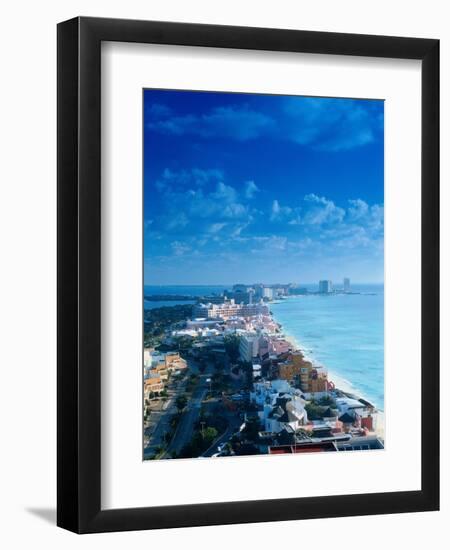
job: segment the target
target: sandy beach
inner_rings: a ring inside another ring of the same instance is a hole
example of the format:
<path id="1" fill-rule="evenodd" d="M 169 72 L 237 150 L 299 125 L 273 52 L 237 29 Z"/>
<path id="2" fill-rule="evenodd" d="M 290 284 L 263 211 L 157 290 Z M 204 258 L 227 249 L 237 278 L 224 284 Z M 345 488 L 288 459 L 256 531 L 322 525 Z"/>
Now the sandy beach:
<path id="1" fill-rule="evenodd" d="M 306 351 L 304 347 L 298 339 L 284 330 L 282 324 L 277 321 L 274 315 L 272 315 L 273 319 L 280 327 L 281 334 L 293 345 L 293 349 L 301 352 L 305 361 L 309 361 L 314 365 L 323 367 L 328 372 L 328 381 L 333 382 L 336 389 L 341 390 L 342 392 L 354 395 L 358 398 L 362 398 L 371 403 L 371 399 L 367 398 L 347 380 L 328 369 L 326 365 L 323 365 L 318 362 Z M 385 431 L 385 418 L 384 411 L 377 408 L 376 428 L 375 431 L 378 436 L 384 441 Z"/>

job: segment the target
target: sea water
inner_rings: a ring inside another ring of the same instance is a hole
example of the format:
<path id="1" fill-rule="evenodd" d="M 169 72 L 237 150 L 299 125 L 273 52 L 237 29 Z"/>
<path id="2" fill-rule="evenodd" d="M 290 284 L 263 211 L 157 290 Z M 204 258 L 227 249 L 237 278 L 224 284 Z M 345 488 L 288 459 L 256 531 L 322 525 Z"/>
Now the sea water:
<path id="1" fill-rule="evenodd" d="M 282 324 L 285 335 L 292 338 L 310 359 L 328 369 L 329 379 L 335 382 L 336 386 L 365 398 L 383 411 L 384 409 L 384 285 L 352 285 L 352 291 L 356 294 L 336 294 L 324 295 L 312 294 L 287 298 L 270 306 L 275 320 Z"/>
<path id="2" fill-rule="evenodd" d="M 384 409 L 384 285 L 352 285 L 352 291 L 356 294 L 338 294 L 324 295 L 312 294 L 290 297 L 270 305 L 275 320 L 283 325 L 283 332 L 297 344 L 308 357 L 328 370 L 329 378 L 341 389 L 349 391 L 367 399 L 381 410 Z M 159 294 L 193 296 L 193 301 L 144 301 L 145 309 L 182 304 L 195 303 L 194 297 L 221 293 L 233 286 L 209 285 L 152 286 L 144 285 L 144 295 L 155 295 Z M 317 290 L 317 285 L 302 285 L 312 292 Z"/>

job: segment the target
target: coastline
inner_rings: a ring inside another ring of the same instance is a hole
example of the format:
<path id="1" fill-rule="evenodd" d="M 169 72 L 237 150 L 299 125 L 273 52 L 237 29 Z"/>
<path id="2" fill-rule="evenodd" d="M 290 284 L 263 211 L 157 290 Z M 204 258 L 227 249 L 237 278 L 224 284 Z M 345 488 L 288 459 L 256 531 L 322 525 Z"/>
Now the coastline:
<path id="1" fill-rule="evenodd" d="M 281 335 L 292 344 L 293 350 L 299 350 L 302 354 L 304 359 L 311 362 L 314 366 L 320 366 L 326 370 L 328 375 L 328 380 L 334 384 L 336 389 L 341 391 L 346 394 L 350 394 L 354 396 L 358 399 L 360 398 L 372 404 L 376 412 L 377 417 L 375 433 L 384 441 L 385 429 L 385 418 L 384 411 L 372 403 L 371 399 L 365 397 L 363 393 L 352 385 L 352 383 L 329 369 L 327 365 L 321 364 L 313 357 L 309 355 L 305 348 L 295 335 L 291 334 L 285 330 L 283 324 L 279 322 L 273 312 L 271 310 L 271 315 L 273 320 L 279 327 Z"/>
<path id="2" fill-rule="evenodd" d="M 310 361 L 313 365 L 320 366 L 326 369 L 328 376 L 328 380 L 334 384 L 336 389 L 341 391 L 346 394 L 354 395 L 358 399 L 363 399 L 373 405 L 377 416 L 376 421 L 375 433 L 384 443 L 385 431 L 385 421 L 384 410 L 379 408 L 363 395 L 357 388 L 353 387 L 351 382 L 340 376 L 332 371 L 330 371 L 326 365 L 321 365 L 312 357 L 308 354 L 303 346 L 296 337 L 285 331 L 282 324 L 278 321 L 273 313 L 271 313 L 273 319 L 280 328 L 280 334 L 283 335 L 286 340 L 291 343 L 294 349 L 300 351 L 306 361 Z"/>

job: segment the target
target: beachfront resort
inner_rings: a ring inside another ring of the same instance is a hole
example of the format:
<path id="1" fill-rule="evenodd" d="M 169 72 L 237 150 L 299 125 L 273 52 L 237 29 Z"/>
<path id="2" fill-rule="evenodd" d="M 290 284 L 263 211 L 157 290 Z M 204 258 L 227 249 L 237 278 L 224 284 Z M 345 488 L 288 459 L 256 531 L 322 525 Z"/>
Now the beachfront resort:
<path id="1" fill-rule="evenodd" d="M 321 280 L 315 290 L 292 284 L 269 285 L 261 284 L 247 285 L 237 284 L 221 293 L 193 297 L 190 304 L 181 303 L 186 296 L 153 295 L 145 298 L 156 302 L 173 300 L 174 306 L 157 307 L 145 311 L 143 376 L 144 380 L 144 459 L 161 459 L 351 451 L 384 449 L 383 414 L 368 400 L 339 386 L 329 374 L 326 367 L 311 359 L 301 346 L 283 333 L 283 327 L 272 314 L 271 303 L 313 293 L 322 295 L 351 294 L 350 280 L 345 278 L 342 285 L 334 286 L 331 281 Z"/>

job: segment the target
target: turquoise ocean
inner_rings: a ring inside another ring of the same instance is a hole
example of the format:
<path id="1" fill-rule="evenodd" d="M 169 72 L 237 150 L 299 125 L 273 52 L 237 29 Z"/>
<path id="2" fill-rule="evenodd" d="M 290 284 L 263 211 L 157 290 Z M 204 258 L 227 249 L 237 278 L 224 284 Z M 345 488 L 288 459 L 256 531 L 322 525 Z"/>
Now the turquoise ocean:
<path id="1" fill-rule="evenodd" d="M 352 285 L 351 291 L 360 294 L 306 295 L 290 297 L 270 305 L 275 320 L 282 324 L 282 329 L 286 336 L 295 342 L 313 362 L 324 366 L 328 370 L 329 378 L 341 389 L 352 392 L 367 399 L 380 409 L 384 409 L 384 285 Z M 144 295 L 159 294 L 167 294 L 189 296 L 220 294 L 231 286 L 212 286 L 144 286 Z M 144 301 L 144 308 L 150 308 L 174 305 L 178 303 L 193 303 L 193 300 L 180 302 L 160 302 Z M 317 290 L 317 285 L 302 285 L 313 291 Z"/>
<path id="2" fill-rule="evenodd" d="M 341 389 L 352 392 L 367 399 L 380 409 L 384 409 L 384 285 L 352 285 L 352 292 L 361 292 L 361 294 L 309 295 L 288 298 L 276 303 L 271 304 L 271 310 L 276 320 L 282 324 L 285 335 L 293 340 L 313 362 L 323 366 L 328 370 L 329 378 Z"/>

